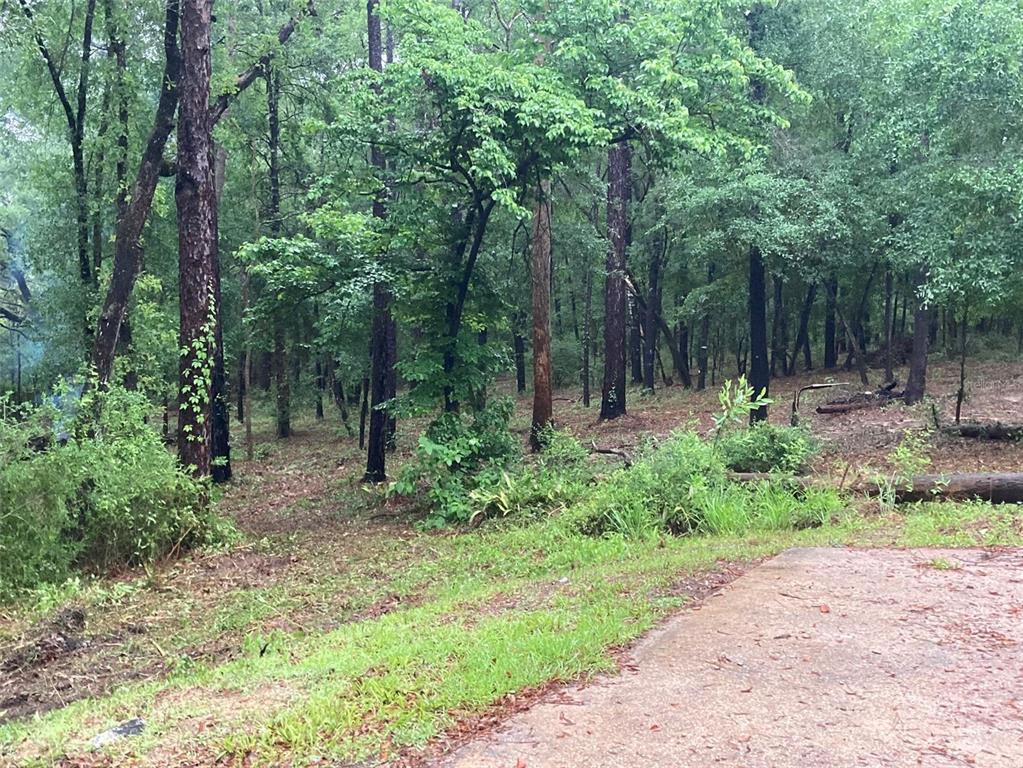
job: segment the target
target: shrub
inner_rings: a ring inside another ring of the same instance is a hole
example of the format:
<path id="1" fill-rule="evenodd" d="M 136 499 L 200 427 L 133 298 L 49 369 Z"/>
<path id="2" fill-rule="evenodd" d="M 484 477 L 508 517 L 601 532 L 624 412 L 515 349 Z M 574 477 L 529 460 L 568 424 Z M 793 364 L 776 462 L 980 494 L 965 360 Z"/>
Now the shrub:
<path id="1" fill-rule="evenodd" d="M 9 409 L 0 423 L 0 599 L 7 599 L 32 586 L 64 580 L 74 568 L 97 570 L 145 563 L 175 550 L 207 542 L 226 534 L 204 502 L 205 492 L 201 485 L 182 470 L 155 430 L 144 422 L 151 409 L 143 396 L 115 388 L 107 393 L 89 395 L 81 404 L 81 414 L 99 414 L 90 420 L 79 418 L 78 429 L 72 430 L 73 415 L 50 404 L 36 408 Z"/>
<path id="2" fill-rule="evenodd" d="M 665 530 L 675 533 L 688 533 L 697 527 L 700 512 L 694 500 L 700 487 L 721 485 L 725 479 L 725 468 L 711 447 L 693 432 L 677 433 L 658 448 L 649 450 L 631 467 L 620 469 L 602 483 L 573 513 L 582 530 L 591 533 L 617 532 L 627 535 L 641 535 Z"/>
<path id="3" fill-rule="evenodd" d="M 569 433 L 547 428 L 541 435 L 542 450 L 535 464 L 524 464 L 510 470 L 502 471 L 495 482 L 481 482 L 470 494 L 473 510 L 473 519 L 491 516 L 550 514 L 562 511 L 582 497 L 587 490 L 593 474 L 586 449 Z"/>
<path id="4" fill-rule="evenodd" d="M 729 481 L 719 446 L 709 444 L 692 432 L 676 434 L 661 446 L 644 454 L 633 466 L 619 470 L 593 490 L 568 513 L 567 517 L 573 525 L 590 534 L 614 534 L 629 537 L 655 536 L 667 532 L 677 535 L 692 534 L 738 535 L 751 530 L 782 530 L 818 526 L 841 508 L 842 503 L 836 492 L 803 488 L 784 483 L 737 484 Z"/>
<path id="5" fill-rule="evenodd" d="M 810 435 L 801 428 L 775 425 L 765 422 L 760 422 L 749 428 L 726 433 L 719 441 L 718 448 L 728 469 L 739 472 L 796 472 L 804 468 L 807 462 L 816 452 L 816 446 Z"/>
<path id="6" fill-rule="evenodd" d="M 423 487 L 431 507 L 427 523 L 434 526 L 468 522 L 473 513 L 470 494 L 476 487 L 499 484 L 504 467 L 521 454 L 521 448 L 508 427 L 515 403 L 509 398 L 495 398 L 471 416 L 446 412 L 433 421 L 419 439 L 415 460 L 406 466 L 389 490 L 391 494 L 416 495 Z"/>

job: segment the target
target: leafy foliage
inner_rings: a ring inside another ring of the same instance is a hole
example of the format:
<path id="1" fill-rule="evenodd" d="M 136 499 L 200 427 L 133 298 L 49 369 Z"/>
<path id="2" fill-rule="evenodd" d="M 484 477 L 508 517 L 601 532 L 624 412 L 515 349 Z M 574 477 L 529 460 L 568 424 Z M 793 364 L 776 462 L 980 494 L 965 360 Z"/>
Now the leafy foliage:
<path id="1" fill-rule="evenodd" d="M 209 511 L 203 501 L 207 490 L 181 469 L 156 432 L 144 422 L 152 412 L 142 396 L 116 388 L 108 392 L 88 395 L 79 404 L 73 393 L 63 393 L 47 406 L 13 408 L 4 400 L 5 417 L 0 420 L 0 599 L 10 598 L 18 592 L 41 583 L 63 581 L 75 567 L 93 570 L 148 563 L 171 552 L 230 537 L 229 529 Z M 86 414 L 99 413 L 96 419 L 85 419 Z"/>
<path id="2" fill-rule="evenodd" d="M 775 425 L 768 422 L 758 422 L 747 429 L 729 432 L 719 442 L 718 449 L 727 468 L 739 472 L 797 472 L 805 467 L 806 463 L 816 452 L 816 446 L 808 432 L 801 428 Z"/>

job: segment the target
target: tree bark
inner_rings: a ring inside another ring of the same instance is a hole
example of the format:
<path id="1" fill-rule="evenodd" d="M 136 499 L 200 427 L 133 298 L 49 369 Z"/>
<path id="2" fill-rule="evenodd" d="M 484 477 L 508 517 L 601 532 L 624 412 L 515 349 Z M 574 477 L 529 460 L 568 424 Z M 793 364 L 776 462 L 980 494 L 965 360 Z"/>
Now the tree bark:
<path id="1" fill-rule="evenodd" d="M 517 330 L 513 332 L 513 348 L 516 376 L 516 390 L 519 395 L 523 394 L 526 390 L 525 346 L 525 339 Z"/>
<path id="2" fill-rule="evenodd" d="M 182 65 L 179 89 L 180 108 L 176 187 L 175 193 L 179 227 L 179 291 L 180 313 L 179 347 L 182 351 L 179 373 L 180 395 L 178 446 L 180 462 L 201 477 L 211 473 L 212 429 L 212 371 L 214 363 L 218 309 L 216 305 L 217 217 L 213 157 L 212 127 L 208 109 L 210 92 L 212 0 L 181 0 L 181 43 Z"/>
<path id="3" fill-rule="evenodd" d="M 178 45 L 179 0 L 167 0 L 165 8 L 164 42 L 165 62 L 161 89 L 153 127 L 148 138 L 132 190 L 123 212 L 117 219 L 112 276 L 100 315 L 93 347 L 92 362 L 101 385 L 108 383 L 112 374 L 119 337 L 133 289 L 141 269 L 142 257 L 141 236 L 150 212 L 168 138 L 175 125 L 174 119 L 178 98 L 178 82 L 181 63 Z"/>
<path id="4" fill-rule="evenodd" d="M 812 370 L 812 362 L 811 349 L 809 341 L 809 323 L 817 293 L 817 285 L 814 283 L 809 286 L 801 309 L 798 330 L 789 368 L 787 372 L 790 376 L 795 373 L 796 365 L 796 360 L 801 350 L 803 351 L 805 368 L 808 371 Z"/>
<path id="5" fill-rule="evenodd" d="M 583 330 L 581 346 L 581 369 L 583 405 L 588 408 L 591 404 L 591 370 L 590 359 L 592 339 L 592 305 L 593 269 L 587 269 L 584 280 L 584 291 Z M 1021 325 L 1021 338 L 1023 338 L 1023 325 Z"/>
<path id="6" fill-rule="evenodd" d="M 893 349 L 894 337 L 893 279 L 893 275 L 890 268 L 886 270 L 884 283 L 885 293 L 884 321 L 885 329 L 885 381 L 894 381 L 894 353 Z"/>
<path id="7" fill-rule="evenodd" d="M 534 217 L 531 245 L 531 280 L 533 363 L 533 407 L 529 442 L 532 450 L 536 452 L 542 450 L 542 432 L 553 423 L 553 403 L 551 357 L 550 307 L 551 295 L 551 222 L 550 181 L 542 180 L 539 185 Z"/>
<path id="8" fill-rule="evenodd" d="M 696 355 L 698 372 L 696 389 L 701 392 L 706 388 L 709 363 L 710 329 L 710 313 L 707 307 L 703 307 L 700 319 L 699 331 L 697 341 L 697 351 Z M 712 262 L 708 267 L 707 285 L 709 286 L 714 282 L 715 274 L 715 266 Z"/>
<path id="9" fill-rule="evenodd" d="M 662 233 L 662 244 L 651 251 L 648 269 L 648 290 L 646 308 L 644 315 L 644 357 L 643 361 L 644 387 L 649 393 L 655 390 L 655 361 L 658 345 L 659 323 L 662 313 L 662 266 L 667 247 L 667 233 Z M 678 345 L 673 343 L 673 360 L 678 373 L 682 374 Z"/>
<path id="10" fill-rule="evenodd" d="M 135 283 L 142 267 L 141 235 L 150 214 L 155 189 L 161 175 L 174 175 L 177 171 L 176 164 L 169 170 L 163 156 L 168 137 L 175 127 L 174 117 L 178 99 L 177 84 L 181 63 L 178 39 L 180 0 L 166 0 L 164 38 L 165 66 L 155 118 L 131 192 L 118 219 L 115 243 L 113 274 L 104 302 L 93 346 L 92 361 L 102 384 L 109 380 L 118 346 L 117 341 Z M 221 94 L 209 108 L 211 125 L 215 125 L 226 112 L 232 100 L 263 74 L 269 60 L 269 54 L 236 78 L 234 88 Z M 283 46 L 297 27 L 298 17 L 292 17 L 278 32 L 278 42 Z M 303 13 L 314 13 L 311 0 Z"/>
<path id="11" fill-rule="evenodd" d="M 752 245 L 749 251 L 749 311 L 750 333 L 750 366 L 748 382 L 757 395 L 768 394 L 770 383 L 770 370 L 768 358 L 768 347 L 766 309 L 766 272 L 761 252 L 758 246 Z M 767 420 L 768 414 L 766 405 L 750 412 L 750 423 Z"/>
<path id="12" fill-rule="evenodd" d="M 613 419 L 626 414 L 626 327 L 627 323 L 626 264 L 628 213 L 628 205 L 631 194 L 631 149 L 626 142 L 618 142 L 609 151 L 607 218 L 609 245 L 606 266 L 604 336 L 605 357 L 600 420 Z"/>
<path id="13" fill-rule="evenodd" d="M 386 452 L 388 440 L 388 415 L 383 406 L 389 400 L 388 373 L 395 363 L 390 357 L 390 338 L 393 332 L 391 314 L 392 296 L 390 286 L 382 281 L 375 281 L 373 288 L 373 311 L 371 345 L 370 396 L 371 394 L 366 471 L 362 481 L 370 483 L 380 483 L 386 481 Z M 381 20 L 378 12 L 380 0 L 367 0 L 368 55 L 370 67 L 377 72 L 383 72 L 383 44 Z M 385 181 L 381 178 L 372 205 L 372 215 L 381 223 L 387 218 L 387 195 Z M 381 177 L 386 173 L 387 161 L 380 146 L 373 145 L 370 150 L 370 163 Z"/>
<path id="14" fill-rule="evenodd" d="M 914 312 L 913 329 L 913 343 L 910 361 L 910 368 L 904 393 L 905 402 L 910 405 L 921 401 L 925 395 L 926 383 L 927 359 L 930 340 L 931 310 L 920 298 Z M 922 274 L 917 281 L 917 285 L 922 286 L 926 278 Z"/>
<path id="15" fill-rule="evenodd" d="M 825 283 L 826 291 L 825 322 L 824 331 L 824 356 L 823 365 L 825 369 L 834 369 L 837 364 L 837 349 L 836 345 L 837 337 L 836 315 L 838 284 L 836 278 L 829 278 Z"/>

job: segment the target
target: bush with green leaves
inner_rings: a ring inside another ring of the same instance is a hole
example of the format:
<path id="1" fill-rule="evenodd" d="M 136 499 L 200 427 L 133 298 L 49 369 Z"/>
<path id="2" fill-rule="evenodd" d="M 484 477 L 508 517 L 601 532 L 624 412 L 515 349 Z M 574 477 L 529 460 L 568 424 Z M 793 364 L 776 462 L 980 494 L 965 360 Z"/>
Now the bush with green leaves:
<path id="1" fill-rule="evenodd" d="M 540 435 L 542 450 L 535 462 L 527 463 L 502 471 L 495 482 L 481 483 L 469 494 L 473 509 L 472 520 L 477 521 L 487 517 L 519 516 L 560 513 L 583 497 L 590 487 L 594 473 L 587 451 L 576 438 L 569 433 L 546 427 Z"/>
<path id="2" fill-rule="evenodd" d="M 5 405 L 0 423 L 0 599 L 9 599 L 36 585 L 63 581 L 76 569 L 95 571 L 147 563 L 171 552 L 220 539 L 230 533 L 208 508 L 205 488 L 181 469 L 155 429 L 145 422 L 153 414 L 144 396 L 116 388 L 86 395 L 73 409 L 66 406 L 77 398 L 63 395 L 63 408 L 56 405 L 58 398 L 41 407 Z"/>
<path id="3" fill-rule="evenodd" d="M 690 431 L 674 435 L 661 445 L 648 451 L 630 467 L 622 468 L 597 486 L 588 496 L 569 511 L 568 517 L 580 530 L 595 535 L 610 534 L 631 537 L 696 534 L 736 534 L 754 530 L 796 529 L 820 525 L 844 506 L 837 492 L 821 489 L 803 489 L 784 482 L 741 484 L 729 481 L 725 464 L 718 448 Z"/>
<path id="4" fill-rule="evenodd" d="M 508 428 L 515 403 L 509 398 L 493 398 L 486 406 L 469 415 L 451 412 L 442 414 L 431 423 L 419 439 L 415 460 L 404 467 L 400 475 L 390 488 L 390 493 L 412 496 L 424 492 L 429 505 L 428 525 L 438 526 L 468 522 L 473 514 L 472 491 L 481 486 L 493 486 L 499 483 L 504 469 L 521 454 L 521 447 Z"/>
<path id="5" fill-rule="evenodd" d="M 759 422 L 749 428 L 728 432 L 720 438 L 717 447 L 727 468 L 737 472 L 781 472 L 794 473 L 800 471 L 818 450 L 815 442 L 806 430 L 796 427 L 775 425 L 768 422 Z"/>

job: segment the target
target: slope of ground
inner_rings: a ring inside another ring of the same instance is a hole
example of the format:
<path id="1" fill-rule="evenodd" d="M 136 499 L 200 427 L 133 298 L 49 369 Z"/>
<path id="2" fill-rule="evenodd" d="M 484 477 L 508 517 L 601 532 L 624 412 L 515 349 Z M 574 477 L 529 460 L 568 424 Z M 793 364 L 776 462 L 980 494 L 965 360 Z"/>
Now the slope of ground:
<path id="1" fill-rule="evenodd" d="M 522 527 L 491 526 L 473 534 L 429 533 L 417 529 L 415 511 L 395 506 L 358 482 L 364 457 L 336 423 L 300 421 L 295 438 L 277 443 L 266 431 L 258 432 L 255 461 L 237 461 L 235 481 L 218 504 L 239 526 L 242 541 L 222 552 L 201 552 L 148 570 L 41 591 L 33 600 L 0 612 L 0 762 L 91 764 L 199 765 L 253 755 L 272 762 L 374 755 L 378 761 L 414 760 L 459 739 L 496 712 L 519 707 L 530 691 L 616 667 L 614 649 L 627 644 L 690 597 L 745 563 L 794 545 L 833 544 L 980 546 L 1021 542 L 1015 510 L 975 505 L 920 508 L 909 515 L 864 517 L 852 512 L 819 530 L 755 534 L 735 539 L 598 540 L 569 534 L 543 519 Z M 652 397 L 632 396 L 629 416 L 610 425 L 594 424 L 595 409 L 584 410 L 567 391 L 557 408 L 562 424 L 586 441 L 633 451 L 640 443 L 694 423 L 706 427 L 717 405 L 715 395 L 670 388 Z M 927 423 L 929 410 L 895 407 L 838 417 L 812 417 L 810 426 L 826 445 L 819 469 L 840 474 L 836 461 L 881 467 L 906 428 Z M 941 439 L 930 449 L 938 469 L 1019 468 L 1023 454 L 1016 443 L 999 446 Z M 1021 367 L 977 365 L 969 409 L 1011 420 Z M 89 753 L 88 739 L 117 722 L 140 716 L 147 718 L 146 733 L 104 753 Z M 809 377 L 776 381 L 774 419 L 786 419 L 788 394 Z M 939 365 L 931 381 L 946 409 L 954 370 Z M 397 464 L 413 449 L 415 429 L 401 433 Z M 528 402 L 520 401 L 514 426 L 524 435 L 528 427 Z"/>

